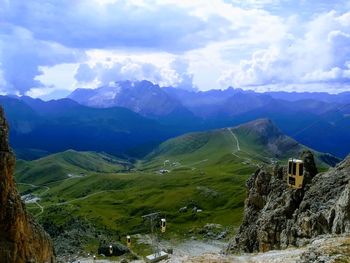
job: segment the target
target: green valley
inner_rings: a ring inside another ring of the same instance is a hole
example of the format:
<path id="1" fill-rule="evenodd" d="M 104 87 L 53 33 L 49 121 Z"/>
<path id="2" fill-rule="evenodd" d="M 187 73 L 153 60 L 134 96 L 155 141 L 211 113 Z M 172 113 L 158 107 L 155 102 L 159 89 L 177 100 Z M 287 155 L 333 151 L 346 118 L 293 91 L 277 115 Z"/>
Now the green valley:
<path id="1" fill-rule="evenodd" d="M 28 201 L 28 209 L 43 223 L 54 238 L 59 237 L 62 229 L 67 229 L 78 220 L 83 224 L 94 224 L 94 234 L 83 242 L 87 249 L 96 249 L 100 238 L 118 238 L 130 235 L 149 233 L 148 223 L 142 220 L 142 216 L 149 213 L 158 212 L 167 219 L 168 229 L 163 239 L 180 239 L 196 236 L 203 239 L 201 232 L 204 226 L 210 223 L 220 224 L 230 237 L 242 221 L 244 201 L 246 193 L 245 183 L 248 178 L 257 168 L 285 161 L 289 157 L 297 157 L 305 147 L 294 140 L 284 135 L 280 131 L 271 121 L 262 119 L 236 127 L 188 134 L 166 141 L 142 160 L 123 160 L 103 153 L 67 151 L 32 161 L 18 161 L 16 176 L 21 193 L 40 199 Z M 317 153 L 319 166 L 327 167 L 323 153 Z M 135 248 L 135 252 L 144 253 L 144 248 Z"/>

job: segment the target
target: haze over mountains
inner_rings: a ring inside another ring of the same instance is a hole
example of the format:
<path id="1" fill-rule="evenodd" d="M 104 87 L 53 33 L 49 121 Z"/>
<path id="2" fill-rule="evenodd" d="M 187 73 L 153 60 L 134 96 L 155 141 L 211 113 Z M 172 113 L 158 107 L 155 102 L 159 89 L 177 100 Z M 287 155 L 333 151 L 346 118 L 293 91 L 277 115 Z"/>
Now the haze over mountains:
<path id="1" fill-rule="evenodd" d="M 326 93 L 298 93 L 276 92 L 259 93 L 230 88 L 225 90 L 195 91 L 169 87 L 162 88 L 147 81 L 122 81 L 95 89 L 77 89 L 65 99 L 55 100 L 46 102 L 28 97 L 0 97 L 0 104 L 5 107 L 11 126 L 11 139 L 18 155 L 23 158 L 29 159 L 47 154 L 70 149 L 104 151 L 113 154 L 137 157 L 147 154 L 157 145 L 166 139 L 192 131 L 200 131 L 231 126 L 260 118 L 269 118 L 284 132 L 300 142 L 319 151 L 330 153 L 343 158 L 350 152 L 350 92 L 333 95 Z"/>

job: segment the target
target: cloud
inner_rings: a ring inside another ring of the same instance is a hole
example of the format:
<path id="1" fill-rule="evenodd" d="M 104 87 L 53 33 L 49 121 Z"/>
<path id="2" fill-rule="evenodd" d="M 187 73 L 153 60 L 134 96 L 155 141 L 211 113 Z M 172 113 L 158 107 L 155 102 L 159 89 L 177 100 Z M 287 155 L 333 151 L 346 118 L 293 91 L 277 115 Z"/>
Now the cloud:
<path id="1" fill-rule="evenodd" d="M 77 61 L 84 57 L 84 52 L 69 49 L 57 43 L 46 41 L 42 41 L 34 39 L 30 31 L 22 28 L 5 25 L 6 29 L 2 28 L 2 32 L 0 32 L 0 43 L 1 49 L 0 53 L 1 89 L 8 93 L 15 94 L 15 93 L 24 94 L 33 87 L 43 87 L 42 83 L 35 78 L 42 73 L 39 66 L 52 66 L 56 64 L 73 61 Z"/>
<path id="2" fill-rule="evenodd" d="M 239 0 L 227 0 L 228 3 L 231 3 L 235 5 L 240 5 L 245 7 L 262 8 L 268 6 L 276 6 L 280 4 L 281 2 L 281 0 L 247 0 L 243 1 Z"/>
<path id="3" fill-rule="evenodd" d="M 136 60 L 137 59 L 126 58 L 128 59 L 112 61 L 112 60 L 101 63 L 91 64 L 83 63 L 79 65 L 74 76 L 78 83 L 78 86 L 87 86 L 93 88 L 100 86 L 109 85 L 116 81 L 130 80 L 135 81 L 147 80 L 152 82 L 161 86 L 172 86 L 187 89 L 193 89 L 193 75 L 188 72 L 188 61 L 185 59 L 177 58 L 168 65 L 166 66 L 158 66 L 152 63 L 145 62 Z"/>
<path id="4" fill-rule="evenodd" d="M 191 14 L 188 9 L 172 4 L 159 4 L 155 1 L 108 1 L 104 4 L 98 1 L 88 0 L 73 1 L 69 0 L 48 0 L 44 3 L 40 0 L 14 0 L 8 1 L 2 0 L 3 4 L 0 13 L 4 20 L 14 25 L 26 28 L 32 32 L 35 38 L 42 40 L 57 42 L 67 47 L 88 49 L 121 48 L 149 49 L 176 52 L 184 51 L 204 46 L 210 41 L 228 38 L 230 30 L 229 21 L 218 15 L 212 15 L 204 19 Z"/>
<path id="5" fill-rule="evenodd" d="M 266 89 L 301 86 L 306 89 L 315 87 L 319 84 L 326 88 L 331 85 L 340 89 L 349 83 L 350 13 L 345 11 L 350 7 L 345 0 L 319 1 L 303 0 L 300 5 L 290 0 L 203 0 L 199 1 L 177 0 L 76 0 L 46 0 L 0 0 L 0 93 L 34 94 L 41 96 L 56 90 L 73 90 L 75 82 L 79 86 L 94 87 L 115 81 L 128 79 L 135 80 L 146 79 L 163 86 L 172 85 L 187 89 L 196 86 L 202 90 L 218 87 L 217 80 L 219 79 L 222 87 L 230 86 L 251 87 Z M 111 58 L 108 62 L 106 54 Z"/>
<path id="6" fill-rule="evenodd" d="M 174 60 L 173 60 L 170 66 L 176 73 L 178 75 L 179 81 L 173 86 L 175 86 L 182 89 L 189 90 L 197 89 L 194 84 L 194 74 L 189 72 L 189 61 L 185 59 L 178 58 Z"/>
<path id="7" fill-rule="evenodd" d="M 178 75 L 174 70 L 155 66 L 154 64 L 137 61 L 130 59 L 124 59 L 126 60 L 107 63 L 98 63 L 91 66 L 85 63 L 81 64 L 76 71 L 75 78 L 81 84 L 90 84 L 90 86 L 93 82 L 95 87 L 99 86 L 108 85 L 116 81 L 129 80 L 135 81 L 138 80 L 147 80 L 161 85 L 162 86 L 175 85 L 181 81 Z"/>
<path id="8" fill-rule="evenodd" d="M 349 74 L 350 56 L 350 12 L 341 14 L 332 11 L 330 12 L 321 14 L 305 25 L 305 32 L 299 37 L 295 34 L 265 49 L 261 49 L 254 52 L 250 59 L 242 60 L 239 65 L 225 72 L 219 79 L 222 85 L 230 85 L 242 87 L 278 85 L 302 84 L 315 83 L 323 84 L 330 83 L 339 83 L 333 87 L 343 88 L 341 84 L 350 84 Z"/>
<path id="9" fill-rule="evenodd" d="M 88 65 L 103 65 L 99 71 L 96 67 L 92 70 L 86 65 L 82 65 L 77 73 L 76 78 L 80 83 L 104 83 L 113 76 L 114 80 L 127 78 L 136 79 L 143 77 L 160 84 L 172 84 L 184 88 L 189 88 L 193 86 L 192 82 L 197 82 L 202 88 L 206 86 L 214 87 L 221 61 L 212 61 L 213 56 L 218 59 L 219 55 L 204 54 L 208 45 L 229 41 L 236 46 L 270 43 L 282 37 L 284 33 L 283 20 L 262 10 L 248 10 L 235 7 L 221 0 L 199 1 L 155 0 L 134 0 L 130 1 L 112 0 L 85 0 L 73 1 L 65 0 L 59 1 L 49 0 L 44 2 L 37 0 L 0 0 L 0 16 L 7 26 L 26 32 L 29 36 L 24 45 L 30 54 L 30 63 L 26 62 L 27 66 L 21 68 L 23 77 L 16 79 L 10 77 L 11 74 L 17 75 L 16 67 L 9 67 L 9 60 L 3 63 L 6 68 L 7 86 L 18 90 L 22 93 L 34 88 L 37 90 L 45 84 L 54 89 L 70 89 L 46 79 L 47 71 L 41 72 L 43 68 L 52 68 L 51 73 L 55 70 L 57 65 L 64 63 L 79 63 L 82 59 L 78 56 L 73 57 L 75 52 L 88 53 L 92 50 L 109 51 L 118 53 L 123 52 L 130 54 L 134 57 L 141 53 L 151 53 L 155 57 L 162 53 L 166 53 L 174 55 L 168 61 L 175 59 L 177 63 L 185 57 L 187 61 L 181 70 L 174 64 L 166 70 L 156 63 L 125 63 L 105 66 L 104 61 L 97 61 Z M 200 47 L 204 52 L 194 60 L 190 53 L 197 52 Z M 14 63 L 23 63 L 27 54 L 20 54 Z M 63 70 L 57 70 L 57 74 L 50 74 L 56 80 L 61 78 Z M 4 45 L 17 41 L 13 35 L 11 40 L 4 40 Z M 1 28 L 0 34 L 7 35 L 13 34 Z M 205 67 L 204 72 L 201 64 L 208 64 L 216 70 Z M 190 74 L 186 71 L 195 64 L 195 69 Z M 255 34 L 262 30 L 271 29 L 263 34 Z M 48 63 L 50 52 L 52 53 L 52 61 Z M 21 47 L 14 45 L 13 50 Z M 208 76 L 208 72 L 212 73 L 213 77 Z M 44 77 L 37 77 L 43 73 Z M 219 52 L 220 48 L 214 51 Z"/>
<path id="10" fill-rule="evenodd" d="M 94 80 L 97 76 L 98 75 L 94 67 L 90 67 L 88 64 L 84 63 L 82 64 L 80 64 L 78 68 L 74 77 L 78 82 L 87 83 L 94 81 Z"/>

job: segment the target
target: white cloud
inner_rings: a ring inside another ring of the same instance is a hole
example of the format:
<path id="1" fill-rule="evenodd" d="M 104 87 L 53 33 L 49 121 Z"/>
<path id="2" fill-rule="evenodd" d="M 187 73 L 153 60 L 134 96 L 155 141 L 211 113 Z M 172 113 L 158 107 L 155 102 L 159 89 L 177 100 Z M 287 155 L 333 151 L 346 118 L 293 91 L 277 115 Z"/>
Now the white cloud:
<path id="1" fill-rule="evenodd" d="M 203 90 L 218 87 L 218 78 L 222 87 L 232 86 L 249 87 L 253 86 L 257 89 L 292 88 L 300 87 L 313 89 L 318 83 L 327 89 L 329 82 L 340 90 L 349 83 L 350 39 L 350 14 L 344 0 L 327 1 L 323 0 L 317 1 L 304 0 L 298 4 L 290 0 L 190 0 L 82 0 L 78 1 L 0 0 L 0 14 L 2 26 L 0 30 L 0 90 L 40 95 L 56 90 L 71 90 L 77 87 L 87 87 L 92 88 L 122 79 L 146 79 L 161 85 L 177 85 L 183 88 L 195 86 Z M 311 12 L 334 9 L 344 12 L 329 11 L 319 14 Z"/>
<path id="2" fill-rule="evenodd" d="M 293 84 L 319 83 L 320 84 L 328 82 L 338 83 L 337 88 L 342 89 L 342 84 L 350 83 L 349 74 L 350 48 L 350 21 L 349 16 L 350 12 L 340 15 L 333 11 L 320 15 L 305 25 L 305 33 L 299 37 L 295 35 L 291 38 L 276 43 L 268 48 L 259 50 L 254 52 L 251 58 L 241 61 L 239 65 L 225 72 L 219 79 L 222 85 L 230 85 L 242 87 L 272 85 L 277 83 L 286 85 Z"/>
<path id="3" fill-rule="evenodd" d="M 238 48 L 245 44 L 247 51 L 251 45 L 266 45 L 282 38 L 285 32 L 283 19 L 273 16 L 264 10 L 248 9 L 243 9 L 221 0 L 185 1 L 171 0 L 135 0 L 131 1 L 109 0 L 90 1 L 86 0 L 73 2 L 66 0 L 58 2 L 53 0 L 46 1 L 32 0 L 25 1 L 15 0 L 7 2 L 0 0 L 4 8 L 0 10 L 0 14 L 6 22 L 14 27 L 23 29 L 30 34 L 31 41 L 25 44 L 31 51 L 32 67 L 22 68 L 23 72 L 29 71 L 21 85 L 21 93 L 33 88 L 39 88 L 44 84 L 52 88 L 71 89 L 71 87 L 62 87 L 62 72 L 66 72 L 67 78 L 71 80 L 71 74 L 61 68 L 55 66 L 59 63 L 72 63 L 77 62 L 72 59 L 58 58 L 52 49 L 45 47 L 37 48 L 38 43 L 58 46 L 67 53 L 75 51 L 71 47 L 89 54 L 90 59 L 87 63 L 100 64 L 105 64 L 105 58 L 103 53 L 110 53 L 112 61 L 114 56 L 121 60 L 120 54 L 124 53 L 122 60 L 140 61 L 144 65 L 129 63 L 121 68 L 120 72 L 121 76 L 114 77 L 137 79 L 143 76 L 158 83 L 171 84 L 181 83 L 187 87 L 193 80 L 201 89 L 216 88 L 216 80 L 221 71 L 227 63 L 222 61 L 221 52 L 227 47 Z M 176 72 L 169 66 L 172 60 L 186 60 L 187 67 L 189 72 Z M 51 52 L 56 58 L 55 62 L 47 63 L 39 59 L 41 50 Z M 91 87 L 105 82 L 96 79 L 90 83 L 85 80 L 87 86 Z M 170 70 L 160 70 L 156 68 L 167 68 Z M 256 34 L 263 30 L 266 34 Z M 16 71 L 6 66 L 9 71 Z"/>
<path id="4" fill-rule="evenodd" d="M 218 40 L 227 38 L 230 30 L 221 30 L 227 28 L 229 22 L 221 16 L 210 16 L 205 20 L 193 15 L 180 5 L 168 4 L 157 4 L 157 1 L 100 1 L 82 0 L 78 1 L 64 0 L 59 1 L 53 0 L 48 0 L 44 3 L 39 0 L 13 0 L 4 5 L 0 14 L 7 22 L 17 26 L 24 27 L 31 31 L 37 39 L 57 42 L 68 47 L 89 49 L 94 48 L 106 49 L 115 48 L 161 50 L 176 52 L 184 51 L 203 46 L 214 39 Z"/>
<path id="5" fill-rule="evenodd" d="M 281 0 L 247 0 L 243 1 L 239 0 L 231 0 L 231 2 L 235 5 L 239 5 L 247 7 L 262 8 L 266 6 L 270 6 L 272 5 L 276 6 L 276 5 L 280 4 Z"/>
<path id="6" fill-rule="evenodd" d="M 136 80 L 147 80 L 160 85 L 161 86 L 176 86 L 184 81 L 184 73 L 180 74 L 170 67 L 159 67 L 151 63 L 143 62 L 128 58 L 120 61 L 110 61 L 103 63 L 98 63 L 91 65 L 85 63 L 80 65 L 75 75 L 76 80 L 79 82 L 78 85 L 92 84 L 96 87 L 110 84 L 116 81 L 129 80 L 135 81 Z"/>
<path id="7" fill-rule="evenodd" d="M 61 63 L 76 61 L 78 61 L 85 57 L 84 52 L 77 50 L 67 48 L 54 42 L 36 40 L 33 36 L 31 32 L 23 28 L 9 26 L 5 26 L 2 28 L 7 30 L 0 31 L 0 44 L 1 48 L 0 59 L 1 64 L 0 69 L 2 72 L 2 81 L 3 89 L 12 94 L 18 93 L 22 94 L 34 87 L 42 87 L 43 85 L 36 77 L 42 74 L 40 67 L 43 66 L 52 66 Z"/>

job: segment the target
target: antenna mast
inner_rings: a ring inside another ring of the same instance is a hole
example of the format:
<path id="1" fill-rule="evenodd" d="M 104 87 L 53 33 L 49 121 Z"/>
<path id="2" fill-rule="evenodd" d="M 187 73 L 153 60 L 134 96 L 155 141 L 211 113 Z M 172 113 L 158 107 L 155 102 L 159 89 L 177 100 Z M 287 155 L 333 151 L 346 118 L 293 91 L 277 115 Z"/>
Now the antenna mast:
<path id="1" fill-rule="evenodd" d="M 157 231 L 155 231 L 155 227 L 158 217 L 159 219 L 160 212 L 156 212 L 154 213 L 148 214 L 141 217 L 145 220 L 149 220 L 151 229 L 151 237 L 153 250 L 154 254 L 156 257 L 160 256 L 159 241 Z"/>

